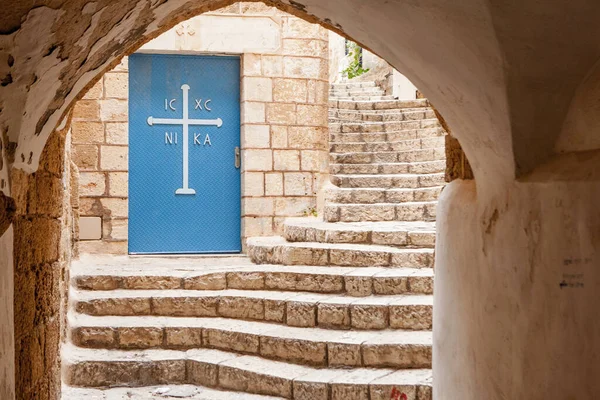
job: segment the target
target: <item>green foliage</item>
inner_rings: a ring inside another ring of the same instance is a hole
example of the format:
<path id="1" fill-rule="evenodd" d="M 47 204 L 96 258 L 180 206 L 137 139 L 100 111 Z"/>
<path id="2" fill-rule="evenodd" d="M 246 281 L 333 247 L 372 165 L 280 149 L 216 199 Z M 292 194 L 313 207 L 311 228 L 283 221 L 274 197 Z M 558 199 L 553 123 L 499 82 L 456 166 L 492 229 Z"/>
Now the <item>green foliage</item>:
<path id="1" fill-rule="evenodd" d="M 347 46 L 348 48 L 348 53 L 351 59 L 351 61 L 347 68 L 342 71 L 343 76 L 349 79 L 352 79 L 361 75 L 369 71 L 369 68 L 365 69 L 362 67 L 361 56 L 361 47 L 353 42 L 348 42 Z"/>
<path id="2" fill-rule="evenodd" d="M 308 217 L 312 216 L 313 217 L 317 217 L 318 215 L 316 207 L 309 207 L 303 212 L 304 216 Z"/>

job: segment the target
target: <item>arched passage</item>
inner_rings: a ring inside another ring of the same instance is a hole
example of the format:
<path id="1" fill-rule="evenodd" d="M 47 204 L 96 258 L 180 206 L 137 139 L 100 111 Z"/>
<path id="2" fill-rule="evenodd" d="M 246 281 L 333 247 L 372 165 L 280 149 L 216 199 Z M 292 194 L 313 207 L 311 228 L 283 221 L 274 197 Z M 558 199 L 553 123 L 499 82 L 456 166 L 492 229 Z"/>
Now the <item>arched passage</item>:
<path id="1" fill-rule="evenodd" d="M 551 396 L 563 398 L 592 398 L 597 391 L 599 328 L 594 300 L 599 280 L 596 257 L 599 245 L 596 234 L 600 219 L 595 205 L 600 195 L 593 171 L 596 148 L 591 144 L 586 155 L 553 159 L 555 145 L 573 97 L 580 103 L 587 100 L 575 93 L 599 57 L 597 17 L 600 13 L 600 5 L 549 3 L 542 7 L 532 0 L 516 6 L 474 0 L 453 5 L 438 0 L 418 3 L 378 1 L 367 2 L 345 1 L 273 3 L 280 7 L 338 30 L 370 48 L 412 79 L 441 111 L 466 149 L 477 179 L 477 194 L 473 184 L 461 183 L 450 185 L 443 199 L 437 252 L 436 345 L 435 349 L 436 395 L 445 398 L 497 398 Z M 36 172 L 44 145 L 81 92 L 127 52 L 181 20 L 228 3 L 191 1 L 57 2 L 33 8 L 19 2 L 2 17 L 0 77 L 1 124 L 3 129 L 3 179 L 8 182 L 16 180 L 9 167 Z M 2 237 L 2 249 L 12 249 L 11 231 Z M 3 265 L 9 268 L 13 261 L 3 253 Z M 543 167 L 538 175 L 536 168 L 549 160 L 555 162 Z M 5 357 L 8 375 L 11 370 L 9 357 Z M 594 135 L 596 124 L 585 127 Z M 5 186 L 3 192 L 15 197 Z M 583 365 L 593 366 L 581 373 Z"/>

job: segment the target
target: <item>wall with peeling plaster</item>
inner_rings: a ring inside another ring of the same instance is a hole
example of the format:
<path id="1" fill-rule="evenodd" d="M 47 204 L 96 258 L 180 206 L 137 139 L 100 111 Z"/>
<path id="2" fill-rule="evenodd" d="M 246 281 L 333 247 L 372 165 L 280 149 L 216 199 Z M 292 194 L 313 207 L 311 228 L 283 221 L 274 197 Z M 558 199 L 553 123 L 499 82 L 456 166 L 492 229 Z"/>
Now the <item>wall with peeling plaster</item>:
<path id="1" fill-rule="evenodd" d="M 600 3 L 578 0 L 567 2 L 558 0 L 509 2 L 424 0 L 419 2 L 376 0 L 307 0 L 273 4 L 335 29 L 361 43 L 392 64 L 420 88 L 444 116 L 470 159 L 477 184 L 455 181 L 446 188 L 440 205 L 436 260 L 436 286 L 434 334 L 434 396 L 441 400 L 528 398 L 591 399 L 599 392 L 600 317 L 594 300 L 598 291 L 598 215 L 600 164 L 598 141 L 592 138 L 600 128 L 593 112 L 598 90 L 594 78 L 600 53 Z M 228 2 L 192 0 L 54 1 L 31 10 L 31 2 L 16 1 L 0 17 L 0 125 L 12 142 L 18 142 L 14 166 L 30 173 L 36 170 L 44 143 L 74 101 L 124 54 L 190 16 L 221 7 Z M 14 368 L 5 359 L 2 371 Z M 15 242 L 26 233 L 15 232 Z M 6 258 L 0 266 L 10 268 Z"/>

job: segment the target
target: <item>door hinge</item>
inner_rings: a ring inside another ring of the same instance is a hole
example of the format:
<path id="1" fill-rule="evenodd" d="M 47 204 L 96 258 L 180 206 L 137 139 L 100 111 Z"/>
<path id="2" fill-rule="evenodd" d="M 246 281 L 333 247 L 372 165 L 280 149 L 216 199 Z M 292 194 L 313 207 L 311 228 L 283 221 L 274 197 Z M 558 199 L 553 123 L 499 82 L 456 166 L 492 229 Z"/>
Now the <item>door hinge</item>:
<path id="1" fill-rule="evenodd" d="M 240 148 L 236 146 L 234 152 L 235 150 L 235 168 L 239 169 L 241 166 L 241 155 Z"/>

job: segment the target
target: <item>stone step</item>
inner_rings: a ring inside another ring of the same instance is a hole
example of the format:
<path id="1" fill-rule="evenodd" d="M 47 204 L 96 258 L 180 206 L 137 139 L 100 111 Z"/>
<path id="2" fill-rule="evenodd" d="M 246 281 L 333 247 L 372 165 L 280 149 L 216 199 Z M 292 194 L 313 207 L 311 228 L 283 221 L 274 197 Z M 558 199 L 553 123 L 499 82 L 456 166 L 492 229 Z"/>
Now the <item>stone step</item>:
<path id="1" fill-rule="evenodd" d="M 435 244 L 435 222 L 377 222 L 331 223 L 310 217 L 303 218 L 288 218 L 284 223 L 284 236 L 287 241 L 294 242 L 348 243 L 385 245 L 387 246 L 418 247 L 433 248 Z"/>
<path id="2" fill-rule="evenodd" d="M 415 202 L 421 202 L 436 201 L 443 187 L 439 187 L 412 189 L 402 189 L 394 188 L 390 189 L 376 188 L 365 188 L 361 189 L 351 188 L 329 188 L 326 194 L 326 201 L 330 203 L 353 204 L 391 203 L 395 204 Z"/>
<path id="3" fill-rule="evenodd" d="M 398 248 L 389 246 L 335 243 L 303 242 L 289 242 L 281 237 L 257 237 L 248 239 L 247 244 L 249 257 L 256 263 L 263 264 L 308 265 L 322 265 L 368 267 L 377 266 L 382 267 L 429 268 L 433 267 L 433 249 L 422 248 L 418 249 L 406 248 Z"/>
<path id="4" fill-rule="evenodd" d="M 169 350 L 139 350 L 133 351 L 90 349 L 80 348 L 66 344 L 63 348 L 63 374 L 66 384 L 74 386 L 93 387 L 126 386 L 130 387 L 171 384 L 188 384 L 206 386 L 224 390 L 265 395 L 297 400 L 318 399 L 344 400 L 349 398 L 377 400 L 388 400 L 400 390 L 408 400 L 432 400 L 432 375 L 430 369 L 418 369 L 404 370 L 361 368 L 341 369 L 322 369 L 263 359 L 250 355 L 241 355 L 210 349 L 203 349 L 183 351 Z"/>
<path id="5" fill-rule="evenodd" d="M 375 101 L 350 101 L 330 99 L 329 104 L 329 108 L 335 108 L 351 110 L 383 110 L 407 108 L 430 107 L 429 101 L 425 99 L 409 100 L 397 100 Z"/>
<path id="6" fill-rule="evenodd" d="M 337 89 L 344 88 L 349 89 L 364 88 L 368 88 L 379 87 L 373 82 L 366 81 L 364 82 L 346 82 L 334 83 L 330 85 L 331 90 L 332 89 Z"/>
<path id="7" fill-rule="evenodd" d="M 394 96 L 388 95 L 377 95 L 373 96 L 361 95 L 357 95 L 353 96 L 336 96 L 330 97 L 330 100 L 337 100 L 338 102 L 345 101 L 357 102 L 368 101 L 374 102 L 385 101 L 391 101 L 395 99 Z"/>
<path id="8" fill-rule="evenodd" d="M 343 174 L 331 176 L 331 182 L 336 186 L 342 188 L 421 188 L 441 186 L 445 183 L 445 173 L 435 173 L 433 174 L 377 174 L 373 175 L 361 174 L 355 174 L 349 175 Z"/>
<path id="9" fill-rule="evenodd" d="M 358 367 L 381 368 L 431 368 L 432 331 L 404 331 L 400 330 L 366 331 L 327 330 L 319 328 L 300 328 L 265 322 L 242 321 L 220 318 L 137 317 L 120 317 L 110 316 L 98 317 L 72 314 L 69 318 L 69 323 L 72 343 L 79 347 L 124 350 L 161 349 L 184 350 L 206 348 L 253 355 L 263 358 L 319 367 Z"/>
<path id="10" fill-rule="evenodd" d="M 330 152 L 335 153 L 366 152 L 406 151 L 419 149 L 423 149 L 443 147 L 445 144 L 445 138 L 441 136 L 424 139 L 411 139 L 396 141 L 366 142 L 348 142 L 344 143 L 332 142 L 330 145 Z"/>
<path id="11" fill-rule="evenodd" d="M 432 201 L 430 202 L 412 202 L 398 203 L 350 204 L 336 204 L 334 203 L 326 204 L 324 210 L 324 220 L 328 222 L 349 222 L 382 221 L 435 221 L 435 214 L 437 202 Z"/>
<path id="12" fill-rule="evenodd" d="M 435 133 L 435 136 L 442 136 L 446 134 L 441 127 L 438 121 L 433 119 L 412 120 L 394 121 L 385 121 L 389 127 L 393 127 L 395 130 L 366 132 L 352 132 L 352 130 L 361 130 L 361 128 L 354 128 L 354 126 L 361 126 L 364 124 L 370 124 L 370 126 L 377 126 L 378 123 L 381 129 L 385 129 L 383 122 L 371 122 L 341 121 L 331 121 L 330 118 L 329 129 L 330 134 L 345 134 L 344 136 L 352 137 L 352 134 L 363 134 L 362 136 L 367 138 L 372 134 L 395 133 L 401 133 L 407 131 L 415 131 L 424 129 L 429 130 L 427 133 Z M 413 138 L 420 137 L 424 137 L 415 135 Z"/>
<path id="13" fill-rule="evenodd" d="M 403 121 L 366 122 L 343 122 L 338 125 L 331 126 L 329 130 L 333 133 L 386 133 L 402 131 L 408 129 L 407 126 L 406 121 L 425 120 L 431 121 L 431 118 L 427 118 L 424 112 L 411 112 L 403 114 L 406 119 Z M 443 131 L 441 127 L 434 127 L 433 129 L 441 130 Z"/>
<path id="14" fill-rule="evenodd" d="M 150 271 L 128 268 L 125 257 L 120 257 L 121 263 L 115 263 L 98 270 L 88 265 L 72 273 L 71 283 L 74 288 L 80 290 L 154 290 L 175 289 L 209 291 L 230 289 L 327 293 L 363 297 L 373 294 L 380 295 L 411 294 L 433 294 L 433 270 L 426 268 L 413 269 L 409 268 L 352 267 L 261 265 L 240 266 L 235 268 L 188 271 L 182 268 L 176 269 L 167 264 L 160 268 L 163 258 L 155 258 L 154 270 Z M 415 231 L 407 238 L 407 246 L 430 247 L 427 243 L 431 243 L 435 236 Z M 400 243 L 402 233 L 396 233 L 390 242 Z"/>
<path id="15" fill-rule="evenodd" d="M 425 118 L 433 120 L 439 124 L 439 122 L 430 108 L 407 108 L 405 109 L 395 110 L 367 111 L 346 110 L 330 109 L 328 114 L 329 118 L 347 122 L 386 122 L 407 120 L 405 113 L 425 112 Z M 389 111 L 387 112 L 381 112 L 383 111 Z"/>
<path id="16" fill-rule="evenodd" d="M 358 164 L 381 163 L 396 163 L 438 161 L 445 160 L 445 147 L 439 147 L 437 148 L 421 149 L 408 151 L 388 152 L 364 152 L 342 153 L 330 153 L 330 163 L 335 164 Z"/>
<path id="17" fill-rule="evenodd" d="M 439 161 L 408 163 L 392 163 L 370 164 L 330 164 L 330 172 L 333 174 L 427 174 L 444 172 L 446 167 L 446 161 Z"/>
<path id="18" fill-rule="evenodd" d="M 341 96 L 348 95 L 346 96 L 363 95 L 385 95 L 385 91 L 377 87 L 373 87 L 369 88 L 358 88 L 354 89 L 342 88 L 336 88 L 329 91 L 330 96 Z"/>
<path id="19" fill-rule="evenodd" d="M 80 291 L 71 290 L 71 296 L 74 309 L 77 313 L 95 316 L 152 316 L 175 317 L 219 317 L 237 320 L 248 320 L 272 322 L 298 327 L 316 327 L 332 329 L 381 330 L 388 329 L 421 330 L 430 330 L 432 325 L 432 315 L 433 295 L 397 295 L 360 297 L 327 294 L 262 291 L 227 290 L 219 291 L 167 290 L 154 291 L 144 290 Z M 413 251 L 413 263 L 420 259 L 425 263 L 432 264 L 432 252 L 422 248 L 420 257 Z M 374 255 L 381 257 L 380 253 Z"/>
<path id="20" fill-rule="evenodd" d="M 164 384 L 159 386 L 127 387 L 105 388 L 95 388 L 73 387 L 63 385 L 61 391 L 61 400 L 130 400 L 135 399 L 139 400 L 158 399 L 169 399 L 182 398 L 192 400 L 283 400 L 282 397 L 267 396 L 247 393 L 234 392 L 214 389 L 197 385 L 176 385 L 170 384 L 166 386 Z"/>
<path id="21" fill-rule="evenodd" d="M 394 142 L 406 140 L 413 140 L 418 139 L 425 140 L 442 138 L 445 140 L 445 131 L 439 128 L 420 128 L 418 127 L 414 129 L 409 128 L 398 131 L 392 132 L 347 133 L 330 132 L 330 143 L 355 143 L 360 142 L 365 143 L 388 142 Z"/>

